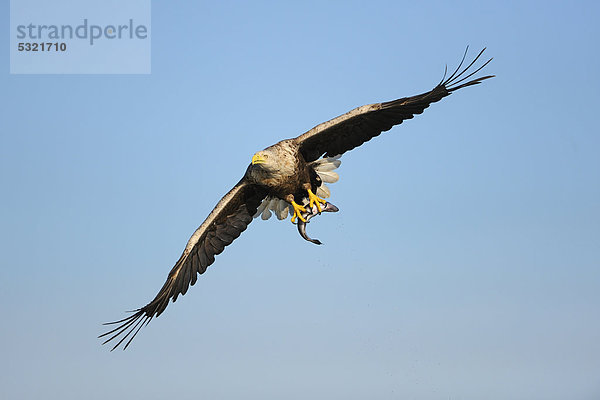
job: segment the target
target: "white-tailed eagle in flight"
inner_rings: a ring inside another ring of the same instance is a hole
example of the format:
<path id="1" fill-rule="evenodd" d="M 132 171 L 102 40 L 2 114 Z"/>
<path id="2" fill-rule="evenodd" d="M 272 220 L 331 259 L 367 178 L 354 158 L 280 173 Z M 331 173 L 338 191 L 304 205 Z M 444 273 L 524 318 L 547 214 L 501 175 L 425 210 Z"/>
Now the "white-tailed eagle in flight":
<path id="1" fill-rule="evenodd" d="M 439 101 L 459 89 L 478 84 L 494 75 L 490 75 L 468 80 L 489 63 L 491 58 L 477 68 L 473 67 L 483 53 L 484 49 L 466 67 L 462 68 L 467 52 L 454 72 L 446 79 L 446 72 L 441 82 L 428 92 L 391 101 L 361 106 L 331 120 L 320 124 L 296 138 L 283 140 L 254 154 L 244 176 L 220 201 L 188 241 L 183 253 L 170 272 L 165 283 L 152 301 L 125 318 L 108 324 L 117 326 L 99 337 L 107 339 L 103 343 L 114 341 L 113 350 L 123 344 L 123 349 L 127 348 L 140 329 L 165 310 L 170 301 L 175 302 L 179 295 L 184 295 L 190 286 L 196 283 L 198 275 L 204 273 L 219 254 L 241 234 L 256 216 L 266 220 L 273 211 L 279 219 L 285 219 L 289 212 L 292 222 L 297 221 L 299 231 L 306 240 L 319 244 L 318 240 L 309 238 L 305 231 L 306 221 L 324 211 L 337 211 L 336 207 L 324 200 L 331 195 L 325 183 L 337 182 L 338 174 L 332 171 L 340 165 L 339 157 L 382 133 L 422 112 L 431 104 Z"/>

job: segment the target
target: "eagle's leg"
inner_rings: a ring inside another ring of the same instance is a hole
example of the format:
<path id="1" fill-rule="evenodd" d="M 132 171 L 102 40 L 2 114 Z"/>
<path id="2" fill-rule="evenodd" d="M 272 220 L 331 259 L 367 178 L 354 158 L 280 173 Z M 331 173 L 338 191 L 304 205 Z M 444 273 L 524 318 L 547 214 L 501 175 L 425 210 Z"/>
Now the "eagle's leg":
<path id="1" fill-rule="evenodd" d="M 296 221 L 296 218 L 299 218 L 302 222 L 306 222 L 306 220 L 301 214 L 302 212 L 306 212 L 306 208 L 296 203 L 293 195 L 290 195 L 286 197 L 286 201 L 288 201 L 292 206 L 294 210 L 294 213 L 291 219 L 292 224 Z"/>
<path id="2" fill-rule="evenodd" d="M 325 200 L 320 198 L 312 192 L 310 188 L 307 189 L 307 190 L 309 198 L 309 207 L 311 207 L 312 209 L 313 204 L 316 204 L 319 214 L 322 212 L 321 204 L 325 204 L 328 202 Z"/>

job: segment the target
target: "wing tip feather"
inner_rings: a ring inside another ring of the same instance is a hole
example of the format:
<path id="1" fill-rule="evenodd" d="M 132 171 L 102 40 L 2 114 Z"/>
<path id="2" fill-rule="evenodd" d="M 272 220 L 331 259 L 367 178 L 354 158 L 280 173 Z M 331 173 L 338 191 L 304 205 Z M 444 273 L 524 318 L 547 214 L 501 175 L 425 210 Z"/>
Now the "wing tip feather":
<path id="1" fill-rule="evenodd" d="M 471 80 L 464 83 L 463 82 L 480 71 L 492 61 L 493 57 L 490 58 L 473 71 L 464 76 L 479 59 L 487 48 L 485 47 L 481 50 L 469 64 L 461 70 L 461 68 L 466 58 L 469 46 L 467 46 L 460 63 L 453 73 L 446 79 L 441 82 L 438 86 L 444 87 L 449 93 L 465 87 L 472 86 L 480 83 L 484 80 L 495 77 L 495 75 L 489 75 Z"/>

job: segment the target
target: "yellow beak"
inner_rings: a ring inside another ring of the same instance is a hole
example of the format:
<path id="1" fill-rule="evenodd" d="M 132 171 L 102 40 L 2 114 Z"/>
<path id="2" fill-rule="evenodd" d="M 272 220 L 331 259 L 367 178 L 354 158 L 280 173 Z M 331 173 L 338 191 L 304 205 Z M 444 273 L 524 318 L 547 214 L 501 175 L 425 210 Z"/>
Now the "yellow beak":
<path id="1" fill-rule="evenodd" d="M 265 163 L 266 160 L 260 155 L 259 154 L 255 154 L 252 158 L 252 165 L 258 164 Z"/>

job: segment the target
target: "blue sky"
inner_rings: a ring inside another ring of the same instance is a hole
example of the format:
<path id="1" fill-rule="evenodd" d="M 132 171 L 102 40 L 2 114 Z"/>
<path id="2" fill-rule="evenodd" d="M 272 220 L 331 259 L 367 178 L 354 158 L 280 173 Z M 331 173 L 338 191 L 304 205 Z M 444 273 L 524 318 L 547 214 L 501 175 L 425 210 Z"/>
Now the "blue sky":
<path id="1" fill-rule="evenodd" d="M 598 2 L 374 2 L 279 4 L 271 2 L 152 3 L 152 73 L 148 75 L 9 75 L 8 37 L 3 41 L 0 103 L 1 264 L 0 397 L 10 399 L 202 398 L 219 399 L 597 399 L 600 394 L 600 138 L 597 127 L 600 58 L 597 51 Z M 341 180 L 332 186 L 332 201 L 342 211 L 315 218 L 308 231 L 326 244 L 319 247 L 303 241 L 289 221 L 257 221 L 223 253 L 190 291 L 143 331 L 127 351 L 110 353 L 97 339 L 101 325 L 151 301 L 192 233 L 224 193 L 241 177 L 253 153 L 284 138 L 293 137 L 358 105 L 394 99 L 427 91 L 440 80 L 445 65 L 455 66 L 467 44 L 495 58 L 485 70 L 498 78 L 459 92 L 342 158 Z M 8 5 L 5 1 L 6 17 L 0 20 L 2 32 L 8 32 Z"/>

